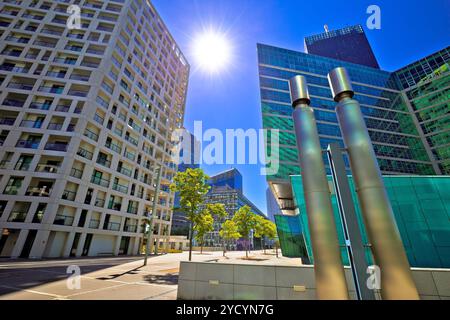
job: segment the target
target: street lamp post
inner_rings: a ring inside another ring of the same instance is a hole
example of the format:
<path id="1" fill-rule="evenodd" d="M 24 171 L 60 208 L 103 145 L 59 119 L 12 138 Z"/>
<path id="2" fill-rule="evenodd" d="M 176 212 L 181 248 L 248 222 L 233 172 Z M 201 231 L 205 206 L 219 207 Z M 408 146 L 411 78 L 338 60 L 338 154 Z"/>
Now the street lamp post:
<path id="1" fill-rule="evenodd" d="M 160 167 L 156 168 L 157 173 L 155 194 L 152 208 L 152 212 L 148 220 L 149 229 L 148 232 L 146 246 L 144 262 L 144 266 L 146 266 L 147 265 L 148 255 L 150 251 L 150 245 L 151 237 L 153 232 L 152 228 L 153 224 L 153 220 L 155 215 L 160 190 L 161 176 L 162 169 L 163 168 Z"/>

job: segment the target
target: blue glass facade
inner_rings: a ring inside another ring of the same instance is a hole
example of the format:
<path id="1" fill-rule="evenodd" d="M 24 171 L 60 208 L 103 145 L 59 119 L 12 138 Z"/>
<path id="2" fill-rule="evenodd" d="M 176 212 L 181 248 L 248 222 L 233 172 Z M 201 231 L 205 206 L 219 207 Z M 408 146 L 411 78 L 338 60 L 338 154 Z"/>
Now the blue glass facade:
<path id="1" fill-rule="evenodd" d="M 240 191 L 242 194 L 243 190 L 242 174 L 236 169 L 232 169 L 215 175 L 210 177 L 209 181 L 208 179 L 208 184 L 215 187 L 222 187 L 227 186 L 231 188 Z"/>
<path id="2" fill-rule="evenodd" d="M 450 268 L 450 176 L 384 176 L 384 181 L 393 209 L 396 222 L 411 266 L 416 267 L 443 268 Z M 307 250 L 311 260 L 313 260 L 302 183 L 301 176 L 293 176 L 291 180 L 294 197 L 298 210 L 302 237 L 305 241 Z M 343 262 L 349 266 L 348 256 L 344 246 L 345 242 L 343 234 L 342 225 L 335 194 L 332 192 L 332 201 L 342 255 Z M 368 241 L 352 178 L 349 179 L 356 210 L 356 214 L 362 234 L 363 242 L 367 245 Z M 367 249 L 366 256 L 369 263 L 373 262 L 370 250 Z M 328 181 L 332 181 L 330 175 Z"/>

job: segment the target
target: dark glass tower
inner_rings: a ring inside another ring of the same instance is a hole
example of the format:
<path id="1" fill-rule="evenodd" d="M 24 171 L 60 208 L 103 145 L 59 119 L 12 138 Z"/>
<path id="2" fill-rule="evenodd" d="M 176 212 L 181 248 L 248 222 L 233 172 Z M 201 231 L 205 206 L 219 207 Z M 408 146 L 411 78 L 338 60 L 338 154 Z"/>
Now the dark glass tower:
<path id="1" fill-rule="evenodd" d="M 311 36 L 305 38 L 305 51 L 308 53 L 353 63 L 367 66 L 379 69 L 378 63 L 362 27 L 361 24 L 332 31 L 327 31 L 323 33 Z"/>

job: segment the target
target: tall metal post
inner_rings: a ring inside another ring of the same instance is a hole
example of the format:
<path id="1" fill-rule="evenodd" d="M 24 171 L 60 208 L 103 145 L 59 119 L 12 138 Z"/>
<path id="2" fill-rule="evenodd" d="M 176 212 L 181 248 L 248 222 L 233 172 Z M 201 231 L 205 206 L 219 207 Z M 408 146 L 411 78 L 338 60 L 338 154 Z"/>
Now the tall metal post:
<path id="1" fill-rule="evenodd" d="M 348 152 L 354 181 L 369 240 L 371 244 L 375 261 L 380 269 L 381 279 L 381 294 L 383 299 L 420 299 L 411 273 L 410 267 L 394 217 L 392 209 L 383 181 L 371 140 L 358 102 L 352 98 L 354 94 L 346 68 L 336 68 L 329 73 L 328 78 L 336 103 L 337 101 L 336 111 L 343 138 Z"/>
<path id="2" fill-rule="evenodd" d="M 157 200 L 158 202 L 160 188 L 161 176 L 162 169 L 163 168 L 160 167 L 156 168 L 157 173 L 155 194 L 152 209 L 152 213 L 149 219 L 149 228 L 147 238 L 145 254 L 144 262 L 144 266 L 148 265 L 147 264 L 148 255 L 150 251 L 150 244 L 151 238 L 153 231 L 152 229 L 153 225 L 153 220 L 156 212 Z"/>
<path id="3" fill-rule="evenodd" d="M 317 295 L 318 299 L 331 300 L 349 300 L 348 290 L 343 267 L 331 202 L 331 195 L 324 165 L 314 112 L 309 106 L 310 102 L 306 80 L 303 76 L 296 76 L 290 80 L 290 90 L 293 108 L 293 118 L 301 169 L 308 220 L 313 252 Z"/>
<path id="4" fill-rule="evenodd" d="M 339 143 L 331 143 L 328 147 L 327 152 L 335 189 L 338 206 L 341 217 L 343 228 L 353 279 L 358 300 L 375 300 L 374 292 L 366 285 L 368 265 L 366 261 L 365 250 L 352 197 L 347 175 L 342 152 Z"/>

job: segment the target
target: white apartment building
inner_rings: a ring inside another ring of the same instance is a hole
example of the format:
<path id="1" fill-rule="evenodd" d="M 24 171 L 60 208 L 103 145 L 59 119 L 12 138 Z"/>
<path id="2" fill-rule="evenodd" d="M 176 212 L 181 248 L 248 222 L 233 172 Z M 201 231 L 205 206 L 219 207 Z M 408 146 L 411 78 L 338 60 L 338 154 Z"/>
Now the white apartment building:
<path id="1" fill-rule="evenodd" d="M 155 168 L 162 166 L 161 192 L 153 221 L 152 247 L 169 242 L 173 197 L 168 187 L 176 171 L 176 165 L 170 162 L 172 130 L 182 127 L 189 72 L 189 66 L 152 4 L 144 0 L 1 0 L 0 8 L 0 256 L 32 258 L 137 254 L 141 248 L 146 221 L 151 212 L 155 191 L 156 179 Z M 70 16 L 66 11 L 73 3 L 81 7 L 81 29 L 69 29 L 66 23 Z"/>

